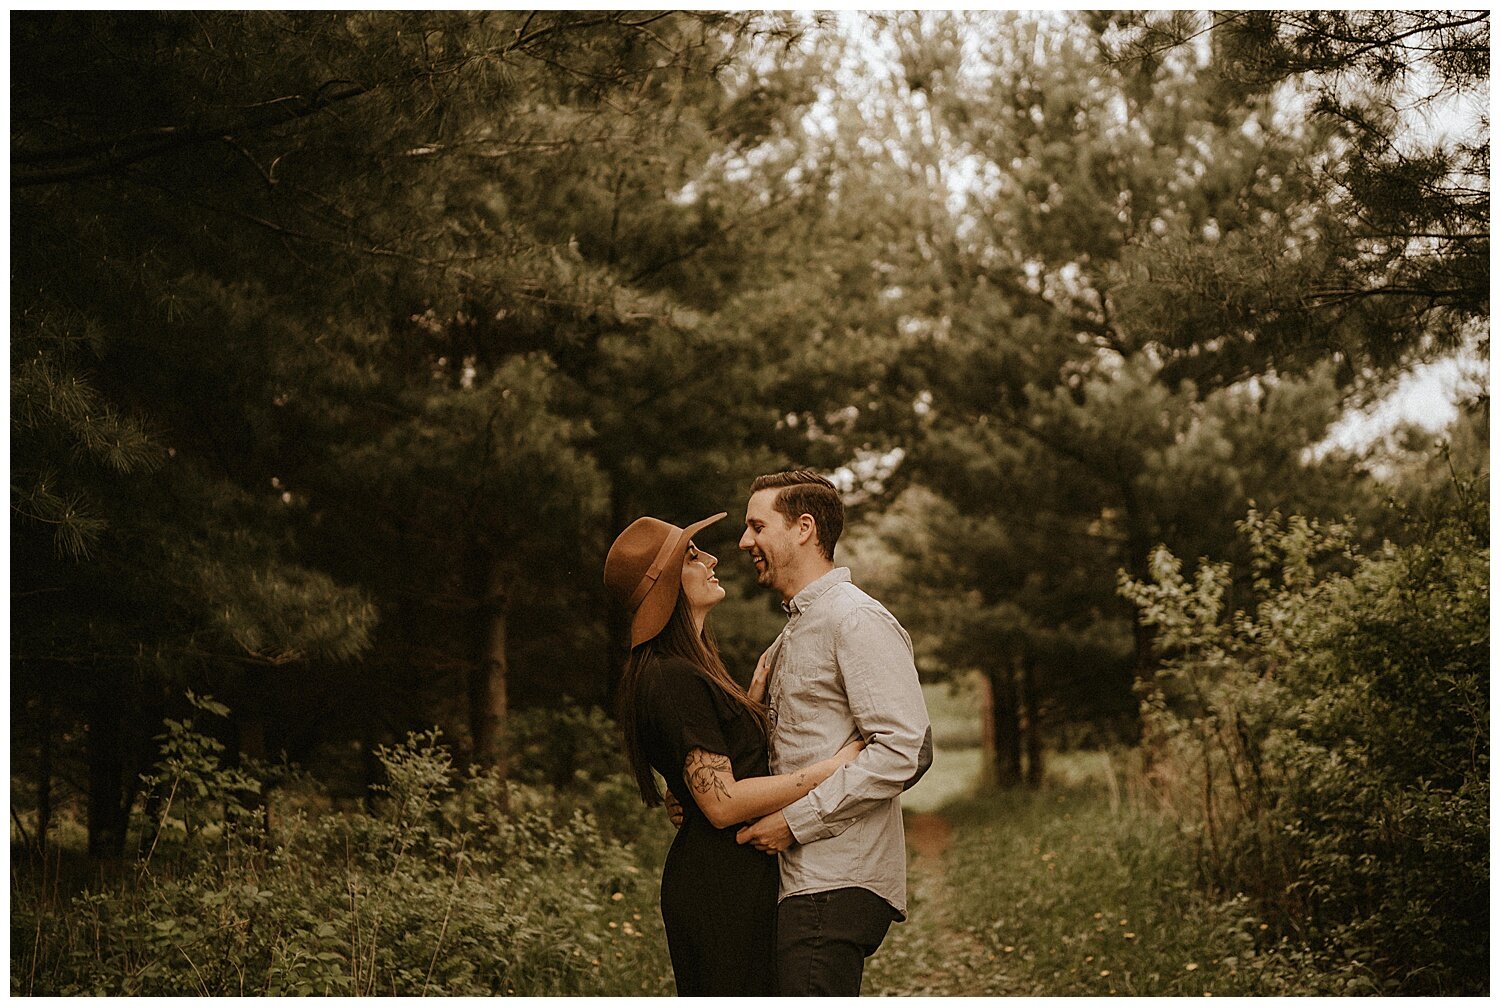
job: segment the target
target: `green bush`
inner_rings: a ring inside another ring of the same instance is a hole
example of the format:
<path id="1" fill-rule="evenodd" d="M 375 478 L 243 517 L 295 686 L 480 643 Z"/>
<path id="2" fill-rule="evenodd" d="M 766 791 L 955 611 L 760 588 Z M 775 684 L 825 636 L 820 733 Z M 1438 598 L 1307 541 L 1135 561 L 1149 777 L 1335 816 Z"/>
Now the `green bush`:
<path id="1" fill-rule="evenodd" d="M 242 813 L 255 790 L 247 776 L 223 769 L 216 745 L 184 722 L 169 727 L 157 781 L 173 797 L 159 810 L 158 840 L 120 879 L 62 902 L 12 890 L 12 993 L 66 995 L 422 995 L 639 995 L 671 992 L 672 982 L 656 905 L 656 885 L 630 847 L 605 834 L 590 811 L 544 787 L 504 782 L 483 771 L 460 776 L 434 733 L 412 736 L 402 745 L 378 752 L 388 778 L 373 813 L 331 814 L 307 796 L 268 833 L 263 815 Z"/>
<path id="2" fill-rule="evenodd" d="M 1486 992 L 1488 972 L 1488 575 L 1487 502 L 1475 486 L 1459 483 L 1454 497 L 1412 545 L 1359 556 L 1348 529 L 1252 512 L 1241 527 L 1251 546 L 1257 605 L 1252 612 L 1224 612 L 1228 567 L 1204 564 L 1191 581 L 1165 551 L 1154 556 L 1152 584 L 1125 582 L 1123 590 L 1158 628 L 1168 662 L 1145 696 L 1148 743 L 1162 790 L 1197 837 L 1201 868 L 1223 891 L 1248 893 L 1282 930 L 1344 952 L 1376 969 L 1385 992 L 1441 994 Z"/>

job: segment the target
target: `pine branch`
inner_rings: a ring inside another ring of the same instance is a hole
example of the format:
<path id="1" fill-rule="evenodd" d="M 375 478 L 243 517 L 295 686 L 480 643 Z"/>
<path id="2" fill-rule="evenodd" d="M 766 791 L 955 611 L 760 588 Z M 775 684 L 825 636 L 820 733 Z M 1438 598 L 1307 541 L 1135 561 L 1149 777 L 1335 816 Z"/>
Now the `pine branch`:
<path id="1" fill-rule="evenodd" d="M 638 271 L 627 279 L 627 283 L 633 285 L 656 274 L 662 270 L 692 257 L 696 255 L 705 248 L 728 235 L 744 224 L 765 215 L 788 201 L 793 194 L 785 193 L 760 208 L 736 219 L 712 234 L 691 244 L 679 253 L 669 256 Z"/>
<path id="2" fill-rule="evenodd" d="M 12 185 L 21 187 L 60 183 L 103 174 L 168 151 L 218 140 L 232 141 L 233 137 L 244 132 L 270 128 L 312 116 L 336 105 L 369 93 L 371 87 L 347 81 L 328 81 L 310 99 L 292 97 L 277 99 L 268 106 L 269 113 L 251 116 L 241 121 L 201 126 L 164 126 L 109 139 L 38 151 L 13 154 Z M 14 170 L 14 166 L 72 160 L 80 162 L 58 167 Z"/>
<path id="3" fill-rule="evenodd" d="M 370 84 L 340 79 L 326 81 L 309 97 L 292 94 L 245 107 L 253 113 L 240 119 L 201 125 L 171 125 L 142 130 L 107 139 L 81 142 L 40 150 L 15 152 L 12 156 L 12 186 L 21 187 L 56 184 L 110 173 L 128 165 L 169 151 L 221 140 L 234 144 L 236 137 L 304 119 L 393 84 L 455 74 L 478 60 L 502 58 L 516 50 L 547 63 L 556 62 L 529 50 L 537 41 L 560 31 L 579 31 L 613 23 L 641 31 L 657 17 L 638 22 L 624 22 L 613 15 L 574 22 L 560 20 L 527 33 L 523 29 L 532 21 L 533 11 L 515 39 L 503 46 L 488 48 L 391 80 Z M 17 167 L 49 164 L 57 162 L 71 162 L 52 167 Z"/>

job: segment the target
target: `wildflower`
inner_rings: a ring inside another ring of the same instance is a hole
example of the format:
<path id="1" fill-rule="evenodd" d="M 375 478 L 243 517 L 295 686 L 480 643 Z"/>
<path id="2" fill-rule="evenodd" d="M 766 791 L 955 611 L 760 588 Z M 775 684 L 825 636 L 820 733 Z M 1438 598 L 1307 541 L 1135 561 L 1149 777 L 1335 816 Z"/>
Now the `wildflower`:
<path id="1" fill-rule="evenodd" d="M 1097 912 L 1093 914 L 1093 919 L 1097 920 L 1101 920 L 1103 918 L 1103 914 L 1101 912 Z"/>
<path id="2" fill-rule="evenodd" d="M 1194 971 L 1198 969 L 1197 963 L 1190 962 L 1185 965 L 1186 971 Z"/>
<path id="3" fill-rule="evenodd" d="M 611 895 L 612 901 L 619 901 L 623 900 L 624 896 L 622 892 L 616 892 Z"/>
<path id="4" fill-rule="evenodd" d="M 1124 938 L 1129 940 L 1137 938 L 1135 932 L 1128 932 L 1128 931 L 1123 934 Z"/>
<path id="5" fill-rule="evenodd" d="M 1124 926 L 1128 925 L 1128 920 L 1122 917 L 1119 921 L 1119 925 Z"/>
<path id="6" fill-rule="evenodd" d="M 619 925 L 613 921 L 608 921 L 608 928 L 612 929 L 616 929 Z"/>
<path id="7" fill-rule="evenodd" d="M 1085 963 L 1089 963 L 1094 960 L 1094 956 L 1090 955 L 1084 958 Z"/>
<path id="8" fill-rule="evenodd" d="M 640 913 L 633 913 L 632 917 L 635 921 L 639 921 L 643 918 Z"/>
<path id="9" fill-rule="evenodd" d="M 1100 970 L 1099 975 L 1101 977 L 1107 977 L 1110 975 L 1110 971 L 1106 969 L 1107 970 Z"/>
<path id="10" fill-rule="evenodd" d="M 1011 953 L 1015 951 L 1015 946 L 1005 946 L 1003 950 L 1006 953 Z"/>

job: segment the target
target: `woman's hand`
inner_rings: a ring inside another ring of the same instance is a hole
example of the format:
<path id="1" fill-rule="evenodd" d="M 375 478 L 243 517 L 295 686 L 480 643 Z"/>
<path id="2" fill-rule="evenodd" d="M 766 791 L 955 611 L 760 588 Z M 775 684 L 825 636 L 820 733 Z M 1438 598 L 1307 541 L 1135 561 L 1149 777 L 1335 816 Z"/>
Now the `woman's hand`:
<path id="1" fill-rule="evenodd" d="M 822 760 L 809 768 L 815 786 L 833 775 L 838 769 L 851 761 L 866 747 L 863 740 L 856 739 L 843 746 L 835 755 Z"/>
<path id="2" fill-rule="evenodd" d="M 680 829 L 684 821 L 684 811 L 680 802 L 669 788 L 664 792 L 664 805 L 672 825 Z"/>
<path id="3" fill-rule="evenodd" d="M 761 654 L 747 691 L 749 698 L 757 702 L 764 702 L 770 675 L 770 668 L 766 657 L 770 653 L 769 649 Z"/>
<path id="4" fill-rule="evenodd" d="M 835 754 L 834 759 L 837 765 L 843 765 L 853 760 L 865 747 L 865 743 L 859 738 L 848 743 Z"/>

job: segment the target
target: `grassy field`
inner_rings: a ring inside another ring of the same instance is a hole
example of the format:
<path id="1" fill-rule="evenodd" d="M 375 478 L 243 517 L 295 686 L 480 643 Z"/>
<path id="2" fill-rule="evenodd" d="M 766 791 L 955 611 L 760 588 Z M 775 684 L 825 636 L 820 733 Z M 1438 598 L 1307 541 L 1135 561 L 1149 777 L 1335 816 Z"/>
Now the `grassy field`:
<path id="1" fill-rule="evenodd" d="M 980 787 L 979 702 L 971 683 L 955 689 L 945 685 L 925 687 L 936 742 L 933 768 L 903 801 L 912 845 L 924 848 L 910 864 L 910 920 L 895 927 L 865 972 L 866 995 L 1136 995 L 1140 996 L 1291 995 L 1374 992 L 1375 988 L 1357 962 L 1319 962 L 1274 935 L 1241 897 L 1210 898 L 1197 887 L 1189 847 L 1159 815 L 1136 806 L 1116 783 L 1124 761 L 1101 752 L 1053 754 L 1044 786 L 1038 790 L 985 791 Z"/>

